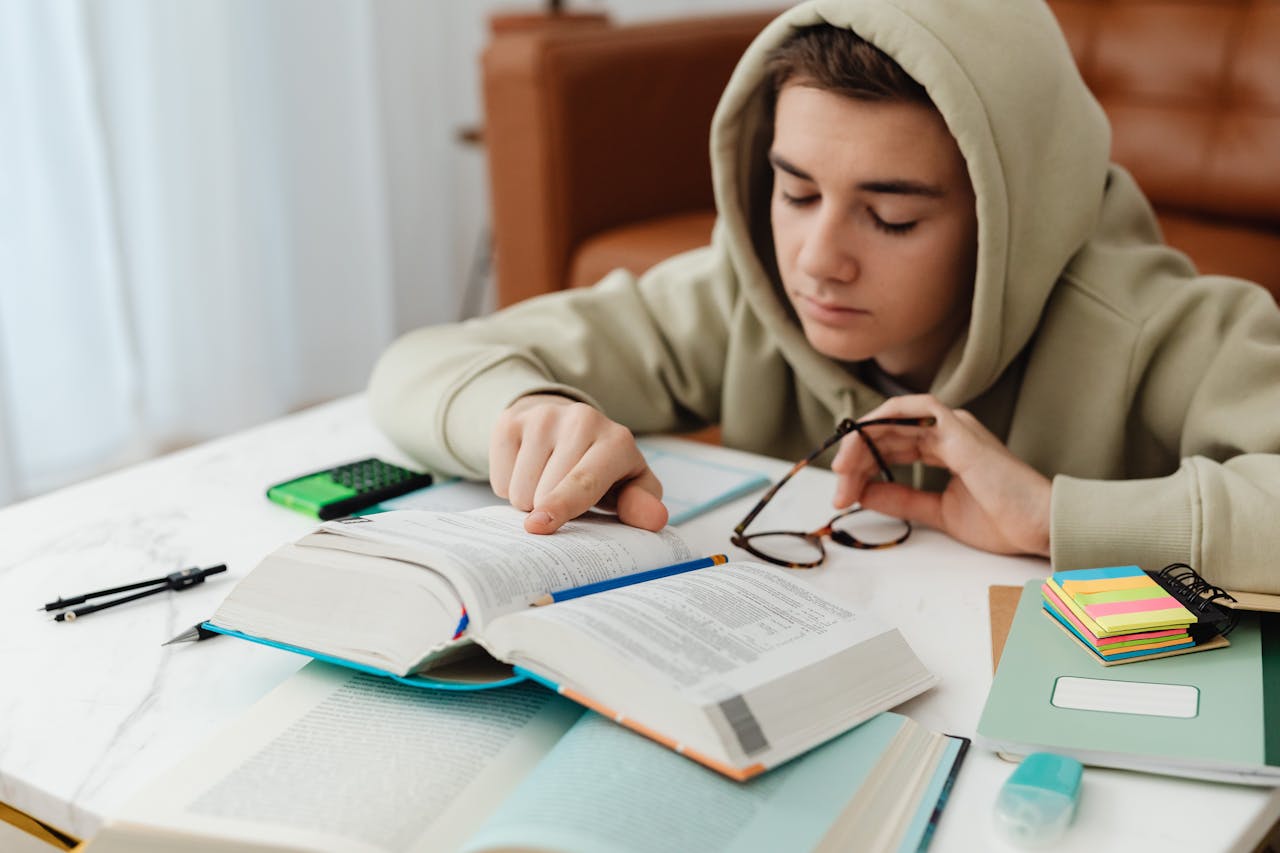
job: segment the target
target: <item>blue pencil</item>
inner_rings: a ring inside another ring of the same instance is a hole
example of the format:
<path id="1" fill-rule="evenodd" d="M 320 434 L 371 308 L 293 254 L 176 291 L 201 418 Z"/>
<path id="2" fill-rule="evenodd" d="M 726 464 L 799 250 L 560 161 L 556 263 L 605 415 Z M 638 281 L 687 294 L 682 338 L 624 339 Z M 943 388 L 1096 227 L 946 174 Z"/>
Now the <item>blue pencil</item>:
<path id="1" fill-rule="evenodd" d="M 728 559 L 726 555 L 720 554 L 672 565 L 665 567 L 613 578 L 547 594 L 534 601 L 531 606 L 542 606 L 625 586 L 726 563 Z"/>

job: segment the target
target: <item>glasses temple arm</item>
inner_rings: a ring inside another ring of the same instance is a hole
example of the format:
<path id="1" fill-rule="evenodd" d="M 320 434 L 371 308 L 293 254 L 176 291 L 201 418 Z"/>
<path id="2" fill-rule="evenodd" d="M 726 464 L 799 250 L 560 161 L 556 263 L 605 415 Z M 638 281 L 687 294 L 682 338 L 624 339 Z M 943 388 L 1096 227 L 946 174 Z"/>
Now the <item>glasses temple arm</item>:
<path id="1" fill-rule="evenodd" d="M 837 427 L 836 432 L 820 446 L 803 459 L 798 462 L 775 484 L 770 488 L 755 506 L 739 524 L 734 529 L 734 535 L 742 535 L 744 531 L 782 487 L 799 471 L 808 465 L 846 435 L 854 430 L 858 429 L 858 425 L 850 419 L 844 419 Z"/>

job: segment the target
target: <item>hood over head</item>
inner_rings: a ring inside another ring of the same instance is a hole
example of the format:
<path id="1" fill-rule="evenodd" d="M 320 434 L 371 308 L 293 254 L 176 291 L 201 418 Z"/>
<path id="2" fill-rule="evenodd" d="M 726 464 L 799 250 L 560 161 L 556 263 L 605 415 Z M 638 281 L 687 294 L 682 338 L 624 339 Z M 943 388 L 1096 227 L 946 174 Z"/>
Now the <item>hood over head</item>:
<path id="1" fill-rule="evenodd" d="M 930 391 L 948 405 L 961 406 L 991 387 L 1030 339 L 1062 270 L 1095 229 L 1107 181 L 1110 135 L 1105 115 L 1081 79 L 1059 26 L 1043 0 L 810 0 L 783 13 L 756 38 L 739 62 L 714 117 L 711 141 L 714 186 L 719 217 L 716 239 L 726 247 L 753 308 L 798 373 L 828 387 L 841 367 L 812 348 L 794 319 L 777 282 L 768 217 L 772 175 L 767 156 L 773 133 L 766 120 L 766 58 L 796 29 L 824 23 L 851 30 L 893 58 L 925 90 L 942 115 L 965 160 L 977 203 L 978 245 L 973 305 L 968 328 L 944 359 Z"/>

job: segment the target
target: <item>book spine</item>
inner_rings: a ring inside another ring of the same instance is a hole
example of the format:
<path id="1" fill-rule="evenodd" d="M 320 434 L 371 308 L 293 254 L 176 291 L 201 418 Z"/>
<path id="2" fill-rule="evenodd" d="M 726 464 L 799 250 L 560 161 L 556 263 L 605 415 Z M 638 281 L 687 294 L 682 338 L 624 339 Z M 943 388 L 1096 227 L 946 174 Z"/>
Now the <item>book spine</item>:
<path id="1" fill-rule="evenodd" d="M 1265 763 L 1274 766 L 1280 766 L 1280 613 L 1259 613 L 1259 621 L 1262 665 L 1264 741 Z"/>
<path id="2" fill-rule="evenodd" d="M 759 763 L 740 769 L 721 762 L 670 738 L 651 728 L 576 691 L 558 684 L 538 674 L 519 666 L 514 666 L 513 670 L 518 674 L 537 682 L 563 696 L 627 728 L 736 781 L 744 782 L 765 772 L 768 768 Z"/>

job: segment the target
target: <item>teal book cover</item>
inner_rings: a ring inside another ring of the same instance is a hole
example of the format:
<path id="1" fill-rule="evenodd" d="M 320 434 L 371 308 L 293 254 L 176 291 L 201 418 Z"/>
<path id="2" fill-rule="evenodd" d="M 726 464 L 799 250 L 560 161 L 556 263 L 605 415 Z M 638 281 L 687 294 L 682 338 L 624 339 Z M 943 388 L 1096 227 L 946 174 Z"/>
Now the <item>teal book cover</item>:
<path id="1" fill-rule="evenodd" d="M 931 751 L 903 750 L 911 720 L 887 711 L 799 758 L 745 783 L 729 780 L 595 714 L 584 715 L 463 848 L 463 853 L 518 850 L 552 850 L 567 853 L 634 853 L 657 850 L 738 853 L 846 849 L 883 853 L 917 853 L 927 849 L 964 753 L 964 740 L 939 736 Z M 840 828 L 855 829 L 856 847 L 843 843 Z M 899 776 L 886 775 L 886 768 L 898 769 Z M 889 796 L 888 808 L 876 795 Z"/>
<path id="2" fill-rule="evenodd" d="M 976 743 L 992 750 L 1020 755 L 1036 751 L 1051 751 L 1073 756 L 1084 763 L 1220 781 L 1262 785 L 1280 785 L 1280 614 L 1242 614 L 1238 627 L 1229 635 L 1230 646 L 1195 654 L 1156 659 L 1108 669 L 1089 657 L 1043 610 L 1038 580 L 1025 585 L 977 731 Z"/>

